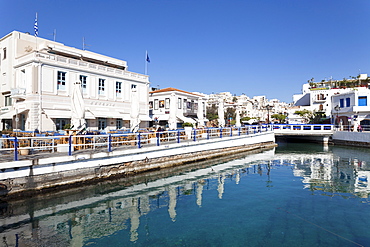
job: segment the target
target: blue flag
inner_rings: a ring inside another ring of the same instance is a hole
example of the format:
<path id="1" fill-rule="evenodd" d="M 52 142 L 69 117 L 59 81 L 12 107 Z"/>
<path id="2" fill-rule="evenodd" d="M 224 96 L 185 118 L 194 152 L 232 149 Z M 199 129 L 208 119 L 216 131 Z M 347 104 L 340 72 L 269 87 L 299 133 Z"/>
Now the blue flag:
<path id="1" fill-rule="evenodd" d="M 146 55 L 146 60 L 149 64 L 150 63 L 150 59 L 148 53 Z"/>

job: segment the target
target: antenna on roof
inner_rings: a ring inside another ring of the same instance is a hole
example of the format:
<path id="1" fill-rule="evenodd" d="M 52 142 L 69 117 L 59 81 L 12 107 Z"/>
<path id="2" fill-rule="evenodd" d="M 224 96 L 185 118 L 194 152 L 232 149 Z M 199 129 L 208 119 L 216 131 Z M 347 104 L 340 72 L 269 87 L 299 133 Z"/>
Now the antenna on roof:
<path id="1" fill-rule="evenodd" d="M 55 43 L 56 39 L 56 30 L 55 28 L 52 34 L 48 34 L 51 35 L 53 35 L 53 40 Z"/>
<path id="2" fill-rule="evenodd" d="M 91 46 L 85 43 L 85 39 L 83 36 L 82 40 L 83 44 L 82 45 L 82 49 L 85 50 L 86 48 L 86 46 Z"/>

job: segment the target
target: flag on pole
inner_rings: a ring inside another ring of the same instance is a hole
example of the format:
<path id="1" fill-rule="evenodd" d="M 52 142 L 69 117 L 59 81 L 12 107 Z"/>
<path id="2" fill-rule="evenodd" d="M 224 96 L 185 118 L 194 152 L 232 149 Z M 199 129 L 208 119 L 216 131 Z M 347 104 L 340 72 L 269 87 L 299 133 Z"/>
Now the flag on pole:
<path id="1" fill-rule="evenodd" d="M 34 26 L 34 31 L 36 38 L 38 35 L 38 23 L 37 12 L 36 14 Z"/>
<path id="2" fill-rule="evenodd" d="M 150 59 L 147 51 L 146 54 L 146 60 L 149 64 L 150 63 Z"/>

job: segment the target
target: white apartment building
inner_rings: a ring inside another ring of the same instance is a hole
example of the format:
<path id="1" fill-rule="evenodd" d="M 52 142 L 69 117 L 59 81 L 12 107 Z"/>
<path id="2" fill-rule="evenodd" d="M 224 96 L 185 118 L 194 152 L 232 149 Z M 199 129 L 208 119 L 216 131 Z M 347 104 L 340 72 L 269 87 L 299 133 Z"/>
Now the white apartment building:
<path id="1" fill-rule="evenodd" d="M 169 126 L 169 122 L 171 122 L 171 117 L 176 123 L 176 128 L 182 128 L 182 124 L 186 122 L 192 123 L 194 127 L 204 127 L 207 120 L 206 117 L 206 97 L 193 93 L 173 88 L 166 88 L 153 91 L 149 92 L 149 102 L 150 116 L 153 121 L 153 125 L 160 125 L 158 126 L 174 129 Z"/>
<path id="2" fill-rule="evenodd" d="M 333 95 L 331 100 L 332 102 L 332 115 L 333 123 L 343 125 L 346 129 L 348 125 L 356 132 L 358 125 L 366 126 L 367 130 L 370 126 L 370 90 L 364 87 L 359 87 L 344 93 Z"/>
<path id="3" fill-rule="evenodd" d="M 139 116 L 141 127 L 146 127 L 150 119 L 148 115 L 149 109 L 148 103 L 149 83 L 148 76 L 128 71 L 127 62 L 88 51 L 66 46 L 64 44 L 33 36 L 29 34 L 14 31 L 0 39 L 0 111 L 1 129 L 16 129 L 32 131 L 36 129 L 43 131 L 53 131 L 61 129 L 71 121 L 71 96 L 74 83 L 78 82 L 82 85 L 84 106 L 84 116 L 89 130 L 104 130 L 119 129 L 123 127 L 129 127 L 131 119 L 130 114 L 133 104 L 139 104 Z M 138 93 L 139 101 L 132 102 L 132 92 Z"/>

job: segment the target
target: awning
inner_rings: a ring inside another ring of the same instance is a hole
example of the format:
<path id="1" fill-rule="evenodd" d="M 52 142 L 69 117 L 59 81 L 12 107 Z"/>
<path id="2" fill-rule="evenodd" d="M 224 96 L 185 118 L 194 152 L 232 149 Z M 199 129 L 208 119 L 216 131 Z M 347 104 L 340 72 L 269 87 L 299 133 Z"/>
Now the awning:
<path id="1" fill-rule="evenodd" d="M 165 114 L 167 115 L 153 115 L 152 119 L 150 120 L 155 121 L 168 121 L 169 119 L 169 114 Z"/>
<path id="2" fill-rule="evenodd" d="M 90 111 L 95 118 L 112 118 L 119 119 L 130 120 L 130 118 L 129 114 L 123 114 L 118 112 L 100 111 Z"/>
<path id="3" fill-rule="evenodd" d="M 185 123 L 186 122 L 192 123 L 195 124 L 196 122 L 194 119 L 182 116 L 177 116 L 177 118 L 178 118 Z"/>
<path id="4" fill-rule="evenodd" d="M 154 120 L 147 115 L 140 115 L 139 118 L 141 121 L 152 121 Z"/>
<path id="5" fill-rule="evenodd" d="M 45 114 L 48 118 L 64 118 L 68 119 L 71 118 L 71 111 L 59 109 L 43 109 L 43 110 Z"/>
<path id="6" fill-rule="evenodd" d="M 85 119 L 95 119 L 95 116 L 89 111 L 85 111 Z"/>
<path id="7" fill-rule="evenodd" d="M 15 110 L 10 110 L 12 111 L 9 111 L 0 115 L 0 119 L 12 119 L 15 114 L 16 114 Z"/>

